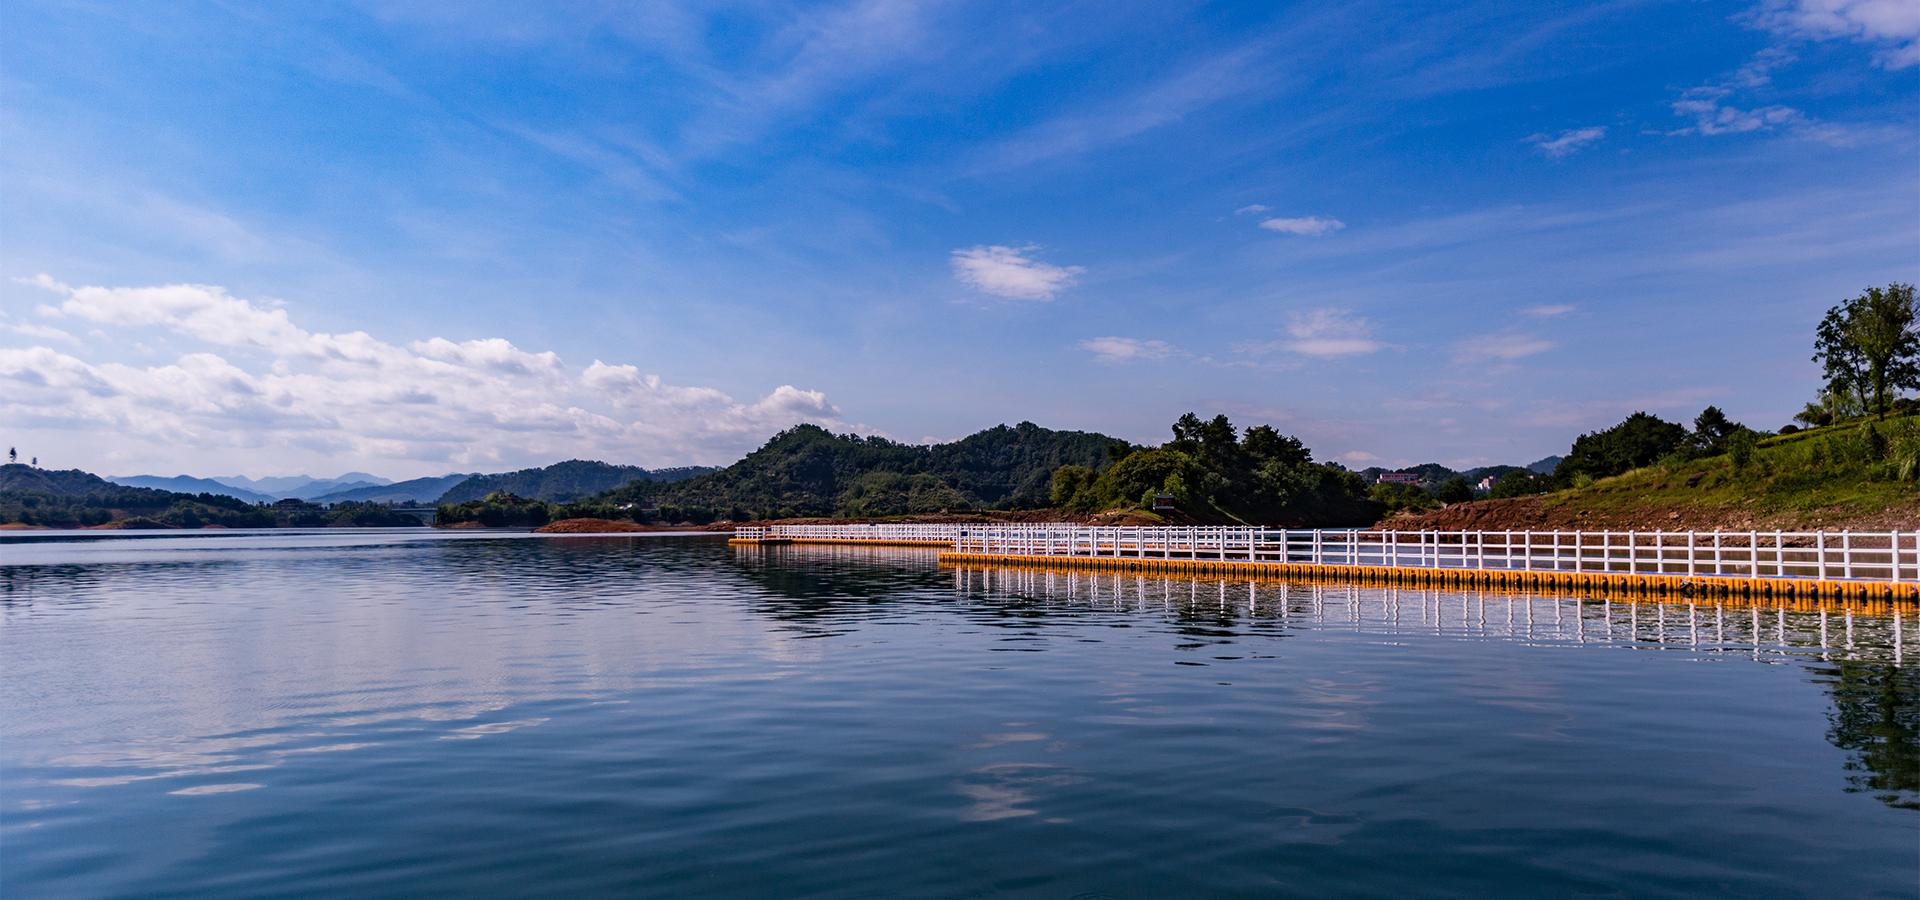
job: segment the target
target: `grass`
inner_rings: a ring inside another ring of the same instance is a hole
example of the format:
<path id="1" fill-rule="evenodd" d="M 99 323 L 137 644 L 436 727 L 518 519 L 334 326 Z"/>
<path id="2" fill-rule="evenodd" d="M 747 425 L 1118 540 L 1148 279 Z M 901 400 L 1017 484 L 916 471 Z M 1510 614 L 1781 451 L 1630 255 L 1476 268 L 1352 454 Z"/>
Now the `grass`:
<path id="1" fill-rule="evenodd" d="M 1761 440 L 1749 462 L 1738 466 L 1731 454 L 1690 460 L 1671 456 L 1654 465 L 1557 493 L 1546 499 L 1548 509 L 1606 520 L 1625 520 L 1652 513 L 1680 512 L 1685 522 L 1725 526 L 1834 527 L 1857 523 L 1866 527 L 1889 527 L 1920 512 L 1920 417 L 1891 418 L 1879 423 L 1863 417 L 1820 428 Z"/>

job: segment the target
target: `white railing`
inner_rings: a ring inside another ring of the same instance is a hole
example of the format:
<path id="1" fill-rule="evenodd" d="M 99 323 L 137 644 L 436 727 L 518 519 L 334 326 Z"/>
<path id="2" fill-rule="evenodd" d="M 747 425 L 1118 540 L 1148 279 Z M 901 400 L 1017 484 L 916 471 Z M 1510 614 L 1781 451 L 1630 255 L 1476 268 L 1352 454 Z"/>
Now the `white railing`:
<path id="1" fill-rule="evenodd" d="M 966 526 L 946 524 L 921 524 L 878 523 L 872 524 L 806 525 L 742 526 L 734 531 L 735 538 L 754 540 L 800 540 L 869 543 L 954 543 Z"/>
<path id="2" fill-rule="evenodd" d="M 737 531 L 737 536 L 781 539 L 890 542 L 949 542 L 957 552 L 998 555 L 1228 561 L 1481 570 L 1686 575 L 1906 582 L 1920 580 L 1920 532 L 1678 532 L 1386 531 L 1273 529 L 1250 527 L 1106 527 L 1059 524 L 953 525 L 777 525 Z"/>

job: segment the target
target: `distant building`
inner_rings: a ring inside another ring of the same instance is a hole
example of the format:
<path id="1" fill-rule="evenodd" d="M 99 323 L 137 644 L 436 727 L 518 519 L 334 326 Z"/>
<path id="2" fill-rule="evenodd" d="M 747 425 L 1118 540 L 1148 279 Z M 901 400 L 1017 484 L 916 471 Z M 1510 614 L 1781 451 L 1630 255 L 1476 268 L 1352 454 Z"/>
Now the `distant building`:
<path id="1" fill-rule="evenodd" d="M 1487 476 L 1475 485 L 1475 489 L 1483 492 L 1490 491 L 1499 479 L 1495 476 Z"/>
<path id="2" fill-rule="evenodd" d="M 1172 494 L 1161 493 L 1154 496 L 1153 507 L 1154 511 L 1166 511 L 1176 509 L 1175 498 Z"/>
<path id="3" fill-rule="evenodd" d="M 1377 481 L 1387 483 L 1416 485 L 1421 482 L 1421 478 L 1417 473 L 1401 472 L 1386 472 L 1379 475 Z"/>

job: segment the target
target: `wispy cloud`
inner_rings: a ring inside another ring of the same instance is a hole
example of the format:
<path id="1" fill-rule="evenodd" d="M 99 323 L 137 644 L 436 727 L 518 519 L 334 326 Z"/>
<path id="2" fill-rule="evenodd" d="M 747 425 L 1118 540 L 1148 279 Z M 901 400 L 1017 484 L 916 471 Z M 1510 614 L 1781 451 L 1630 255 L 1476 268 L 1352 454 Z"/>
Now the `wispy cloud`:
<path id="1" fill-rule="evenodd" d="M 1288 81 L 1277 72 L 1276 59 L 1264 40 L 1200 57 L 1183 68 L 1141 88 L 1079 112 L 1042 122 L 997 149 L 982 170 L 994 170 L 1026 165 L 1045 160 L 1095 151 L 1142 133 L 1177 123 L 1191 114 L 1225 100 L 1242 101 L 1280 91 Z"/>
<path id="2" fill-rule="evenodd" d="M 1104 363 L 1122 363 L 1140 360 L 1155 360 L 1164 358 L 1174 351 L 1170 344 L 1159 340 L 1144 340 L 1120 337 L 1098 337 L 1079 342 L 1079 348 L 1095 353 L 1095 360 Z"/>
<path id="3" fill-rule="evenodd" d="M 1693 125 L 1669 132 L 1674 135 L 1696 135 L 1709 136 L 1768 131 L 1786 132 L 1796 137 L 1842 147 L 1852 146 L 1861 142 L 1863 135 L 1854 128 L 1820 121 L 1795 108 L 1777 104 L 1742 108 L 1728 101 L 1740 92 L 1763 89 L 1772 83 L 1772 70 L 1796 60 L 1792 54 L 1779 48 L 1768 48 L 1759 52 L 1746 64 L 1723 78 L 1685 91 L 1671 105 L 1675 115 L 1693 119 Z"/>
<path id="4" fill-rule="evenodd" d="M 1336 219 L 1313 217 L 1297 218 L 1273 218 L 1262 221 L 1259 227 L 1270 230 L 1291 234 L 1317 237 L 1345 228 L 1346 224 Z"/>
<path id="5" fill-rule="evenodd" d="M 784 385 L 754 402 L 738 402 L 716 388 L 673 386 L 632 366 L 595 361 L 582 370 L 568 366 L 553 352 L 528 352 L 501 338 L 456 342 L 435 338 L 400 347 L 362 332 L 326 334 L 302 330 L 286 310 L 231 296 L 221 287 L 186 284 L 139 288 L 70 287 L 43 275 L 31 282 L 65 297 L 45 315 L 86 320 L 113 329 L 161 328 L 212 348 L 182 355 L 172 364 L 143 368 L 117 363 L 95 364 L 44 346 L 0 351 L 0 417 L 27 425 L 142 440 L 185 453 L 246 449 L 313 452 L 344 459 L 522 463 L 587 452 L 625 459 L 718 460 L 799 421 L 841 426 L 839 411 L 820 393 Z"/>
<path id="6" fill-rule="evenodd" d="M 16 323 L 8 323 L 0 322 L 0 330 L 9 331 L 31 337 L 52 340 L 57 340 L 76 345 L 80 343 L 79 339 L 66 331 L 56 328 L 35 324 L 30 322 Z"/>
<path id="7" fill-rule="evenodd" d="M 1268 211 L 1270 207 L 1259 204 L 1252 204 L 1235 210 L 1233 214 L 1259 213 Z"/>
<path id="8" fill-rule="evenodd" d="M 1577 307 L 1570 304 L 1555 304 L 1551 305 L 1539 305 L 1525 308 L 1520 311 L 1524 314 L 1542 318 L 1549 318 L 1573 312 Z"/>
<path id="9" fill-rule="evenodd" d="M 1015 299 L 1050 301 L 1061 290 L 1074 284 L 1077 276 L 1086 270 L 1081 266 L 1060 267 L 1038 261 L 1027 255 L 1038 249 L 1034 244 L 1019 249 L 995 245 L 953 250 L 950 258 L 956 280 L 983 293 Z"/>
<path id="10" fill-rule="evenodd" d="M 1511 331 L 1475 336 L 1453 344 L 1455 362 L 1476 363 L 1495 359 L 1509 361 L 1541 353 L 1556 347 L 1556 343 L 1534 335 Z"/>
<path id="11" fill-rule="evenodd" d="M 1557 137 L 1543 133 L 1534 134 L 1524 139 L 1550 158 L 1560 158 L 1571 154 L 1603 138 L 1607 132 L 1607 126 L 1595 126 L 1562 131 Z"/>
<path id="12" fill-rule="evenodd" d="M 1332 308 L 1323 308 L 1304 312 L 1290 314 L 1289 332 L 1295 340 L 1283 343 L 1284 350 L 1305 355 L 1326 358 L 1366 354 L 1383 349 L 1386 345 L 1371 338 L 1371 327 L 1366 319 L 1354 316 L 1351 310 Z"/>
<path id="13" fill-rule="evenodd" d="M 1920 6 L 1908 0 L 1768 0 L 1755 15 L 1756 23 L 1775 32 L 1816 39 L 1845 38 L 1881 45 L 1880 62 L 1887 67 L 1895 69 L 1920 64 Z"/>

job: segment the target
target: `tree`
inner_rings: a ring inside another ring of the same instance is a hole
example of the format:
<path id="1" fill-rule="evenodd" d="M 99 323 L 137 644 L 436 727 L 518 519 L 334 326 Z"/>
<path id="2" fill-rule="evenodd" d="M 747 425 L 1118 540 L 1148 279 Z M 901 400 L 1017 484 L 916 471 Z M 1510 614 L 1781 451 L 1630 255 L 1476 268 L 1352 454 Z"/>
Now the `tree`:
<path id="1" fill-rule="evenodd" d="M 1554 477 L 1567 482 L 1575 476 L 1583 474 L 1596 478 L 1608 477 L 1649 465 L 1660 457 L 1682 446 L 1688 437 L 1687 428 L 1643 412 L 1636 412 L 1616 426 L 1606 430 L 1582 435 L 1577 438 L 1566 456 L 1555 469 Z"/>
<path id="2" fill-rule="evenodd" d="M 1554 489 L 1554 477 L 1542 475 L 1523 469 L 1516 469 L 1506 473 L 1494 485 L 1489 494 L 1489 499 L 1506 499 L 1548 492 Z"/>
<path id="3" fill-rule="evenodd" d="M 1916 312 L 1913 285 L 1894 283 L 1885 288 L 1868 288 L 1864 294 L 1830 308 L 1817 330 L 1814 360 L 1823 363 L 1830 390 L 1836 393 L 1849 392 L 1870 402 L 1870 409 L 1883 421 L 1889 405 L 1889 392 L 1920 387 L 1920 330 L 1916 330 Z"/>
<path id="4" fill-rule="evenodd" d="M 1434 496 L 1443 503 L 1450 504 L 1470 501 L 1474 498 L 1472 488 L 1464 477 L 1456 477 L 1443 482 Z"/>
<path id="5" fill-rule="evenodd" d="M 1745 430 L 1745 426 L 1731 420 L 1715 406 L 1708 406 L 1694 421 L 1694 429 L 1689 442 L 1704 455 L 1720 455 L 1726 452 L 1733 435 Z"/>

